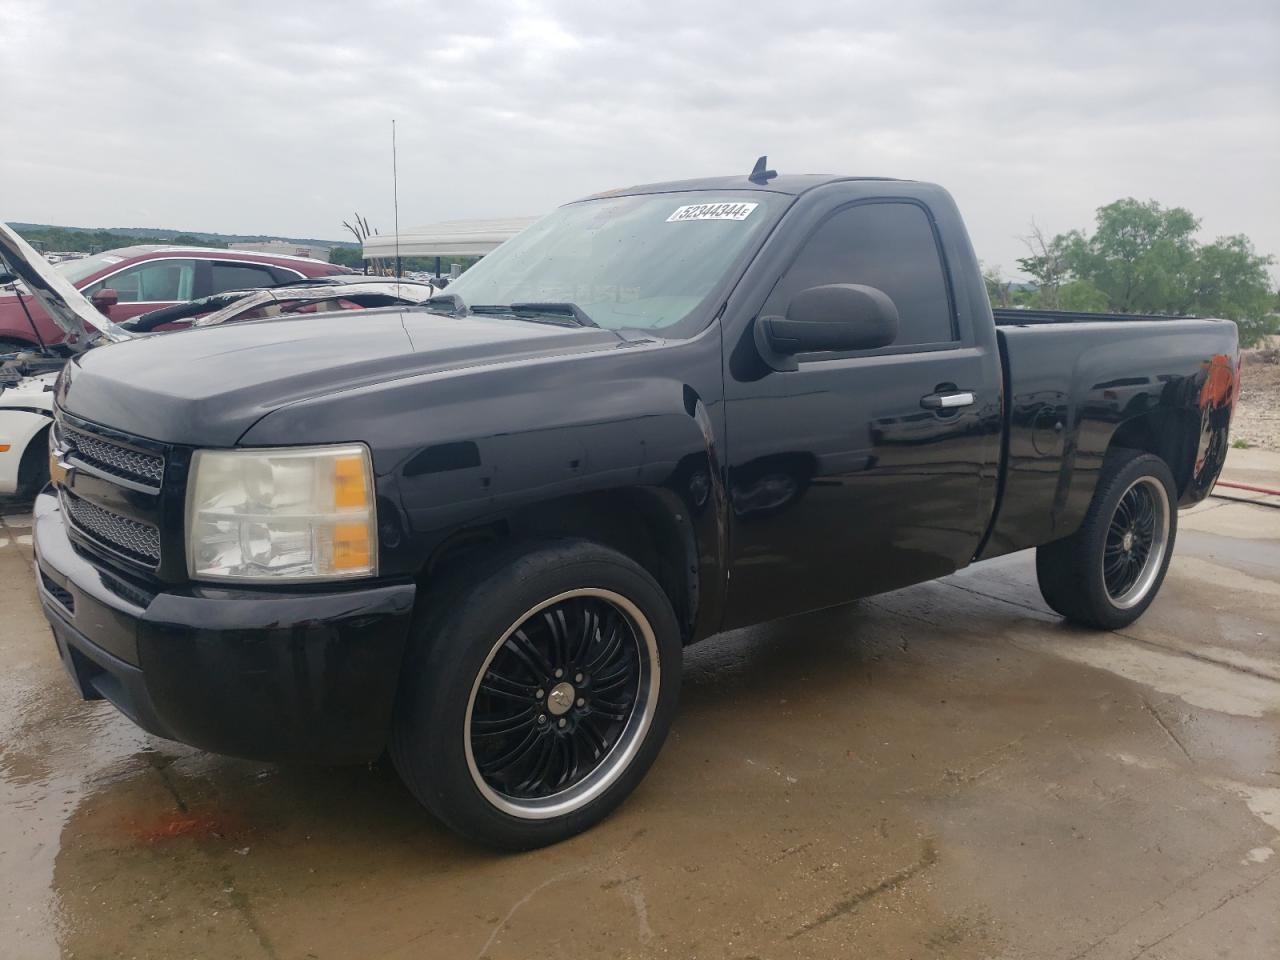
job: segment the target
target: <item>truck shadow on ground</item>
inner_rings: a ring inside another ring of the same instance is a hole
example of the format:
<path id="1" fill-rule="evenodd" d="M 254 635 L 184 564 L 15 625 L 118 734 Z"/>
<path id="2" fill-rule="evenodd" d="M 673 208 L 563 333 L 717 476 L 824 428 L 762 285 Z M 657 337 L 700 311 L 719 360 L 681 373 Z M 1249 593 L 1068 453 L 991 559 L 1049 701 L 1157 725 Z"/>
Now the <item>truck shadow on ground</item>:
<path id="1" fill-rule="evenodd" d="M 74 911 L 79 891 L 100 899 L 122 874 L 146 874 L 148 883 L 163 882 L 154 869 L 155 860 L 225 860 L 239 873 L 268 861 L 300 861 L 313 873 L 330 872 L 334 878 L 388 867 L 414 865 L 414 873 L 442 871 L 504 857 L 458 838 L 423 810 L 401 785 L 388 759 L 357 767 L 285 766 L 224 758 L 152 738 L 146 748 L 122 759 L 92 784 L 64 826 L 55 876 L 64 910 Z M 823 702 L 838 694 L 852 701 L 885 670 L 906 668 L 904 645 L 880 635 L 858 639 L 863 610 L 856 604 L 716 637 L 687 651 L 681 710 L 673 734 L 642 792 L 645 805 L 661 808 L 669 800 L 653 782 L 657 773 L 688 751 L 715 754 L 714 741 L 741 720 L 744 705 L 769 703 L 780 720 L 788 702 Z M 785 735 L 804 738 L 806 718 L 801 714 Z M 97 722 L 127 724 L 125 718 L 110 714 Z M 110 707 L 93 703 L 83 709 L 107 713 Z"/>
<path id="2" fill-rule="evenodd" d="M 388 756 L 365 765 L 332 767 L 262 763 L 218 756 L 150 737 L 150 746 L 134 754 L 94 792 L 101 800 L 116 792 L 131 797 L 124 805 L 107 802 L 116 814 L 124 814 L 125 833 L 140 841 L 203 837 L 236 841 L 290 836 L 305 827 L 308 833 L 332 836 L 360 831 L 352 840 L 367 852 L 383 843 L 420 845 L 434 856 L 484 857 L 488 852 L 456 838 L 422 809 L 403 787 Z M 850 692 L 875 681 L 877 671 L 905 652 L 901 646 L 857 637 L 860 609 L 851 605 L 721 635 L 687 650 L 680 716 L 669 749 L 698 721 L 731 720 L 744 700 L 759 702 L 765 697 L 786 702 L 789 695 L 810 698 L 834 690 Z M 109 713 L 109 706 L 94 703 L 85 709 Z M 101 721 L 129 723 L 112 713 Z"/>

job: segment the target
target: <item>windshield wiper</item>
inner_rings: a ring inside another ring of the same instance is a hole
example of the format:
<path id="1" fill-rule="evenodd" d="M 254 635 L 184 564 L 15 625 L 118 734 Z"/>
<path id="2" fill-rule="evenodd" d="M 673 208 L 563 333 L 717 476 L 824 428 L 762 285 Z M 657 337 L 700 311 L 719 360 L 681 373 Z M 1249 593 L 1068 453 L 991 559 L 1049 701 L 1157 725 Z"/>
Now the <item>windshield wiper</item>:
<path id="1" fill-rule="evenodd" d="M 507 315 L 539 322 L 549 321 L 563 325 L 599 328 L 598 324 L 576 304 L 569 302 L 520 302 L 507 305 L 478 305 L 471 308 L 472 313 Z"/>

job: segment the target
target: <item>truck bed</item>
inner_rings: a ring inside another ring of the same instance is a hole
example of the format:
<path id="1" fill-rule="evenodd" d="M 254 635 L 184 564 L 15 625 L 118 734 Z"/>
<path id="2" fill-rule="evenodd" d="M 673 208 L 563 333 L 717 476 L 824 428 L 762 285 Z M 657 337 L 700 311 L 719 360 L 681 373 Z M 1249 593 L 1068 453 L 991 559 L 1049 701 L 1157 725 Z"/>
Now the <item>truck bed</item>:
<path id="1" fill-rule="evenodd" d="M 979 556 L 987 558 L 1058 539 L 1074 532 L 1082 520 L 1111 441 L 1159 453 L 1174 467 L 1181 506 L 1196 502 L 1208 494 L 1225 458 L 1227 429 L 1235 396 L 1236 329 L 1229 321 L 1005 310 L 995 311 L 1005 378 L 1003 476 L 993 528 Z"/>

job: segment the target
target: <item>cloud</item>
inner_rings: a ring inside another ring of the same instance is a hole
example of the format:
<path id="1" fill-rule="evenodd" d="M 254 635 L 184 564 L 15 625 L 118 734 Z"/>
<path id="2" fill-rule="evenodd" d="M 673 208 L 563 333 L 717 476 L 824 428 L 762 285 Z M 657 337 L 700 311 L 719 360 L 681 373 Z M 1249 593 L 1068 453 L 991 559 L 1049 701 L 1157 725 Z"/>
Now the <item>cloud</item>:
<path id="1" fill-rule="evenodd" d="M 390 120 L 397 119 L 402 226 L 453 217 L 535 214 L 576 197 L 629 183 L 746 171 L 760 152 L 782 171 L 890 175 L 939 181 L 956 195 L 982 257 L 1011 271 L 1031 216 L 1052 231 L 1089 225 L 1094 208 L 1126 194 L 1186 206 L 1203 218 L 1206 235 L 1245 232 L 1265 251 L 1280 254 L 1280 10 L 1271 2 L 1074 4 L 778 2 L 479 2 L 446 9 L 412 2 L 46 2 L 9 0 L 0 8 L 1 74 L 8 138 L 0 156 L 0 214 L 9 219 L 105 226 L 147 226 L 340 237 L 340 220 L 357 208 L 386 233 L 391 229 Z"/>

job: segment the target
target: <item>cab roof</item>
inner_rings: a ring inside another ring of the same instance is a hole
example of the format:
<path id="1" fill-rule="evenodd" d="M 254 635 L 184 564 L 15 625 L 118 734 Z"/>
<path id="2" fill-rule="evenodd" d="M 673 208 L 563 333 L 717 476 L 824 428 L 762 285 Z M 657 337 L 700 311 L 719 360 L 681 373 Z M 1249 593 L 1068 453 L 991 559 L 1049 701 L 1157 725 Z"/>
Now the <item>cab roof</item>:
<path id="1" fill-rule="evenodd" d="M 722 191 L 742 191 L 765 192 L 797 196 L 811 189 L 831 183 L 850 181 L 872 181 L 903 182 L 897 178 L 870 176 L 848 176 L 825 174 L 788 174 L 778 175 L 764 182 L 752 181 L 746 174 L 735 176 L 713 177 L 643 184 L 606 191 L 584 198 L 588 200 L 616 196 L 693 191 L 717 192 Z"/>

